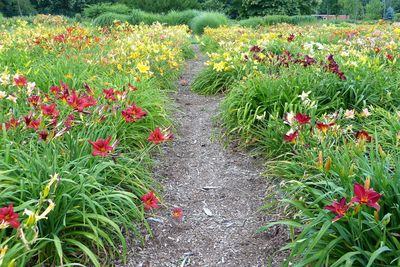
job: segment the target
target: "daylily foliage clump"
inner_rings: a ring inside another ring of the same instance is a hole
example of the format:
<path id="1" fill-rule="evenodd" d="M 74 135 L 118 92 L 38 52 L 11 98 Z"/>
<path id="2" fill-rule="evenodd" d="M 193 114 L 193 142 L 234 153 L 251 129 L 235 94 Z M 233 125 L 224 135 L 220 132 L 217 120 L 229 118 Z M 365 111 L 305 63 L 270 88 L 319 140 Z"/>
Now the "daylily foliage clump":
<path id="1" fill-rule="evenodd" d="M 400 126 L 399 122 L 400 92 L 397 85 L 400 78 L 398 44 L 400 40 L 400 28 L 398 24 L 319 24 L 296 26 L 286 24 L 254 29 L 238 27 L 224 27 L 206 30 L 200 41 L 203 48 L 209 55 L 205 70 L 194 80 L 193 86 L 196 91 L 206 94 L 226 92 L 221 114 L 226 136 L 267 159 L 265 177 L 281 179 L 280 192 L 282 210 L 288 212 L 286 220 L 272 222 L 260 230 L 265 231 L 278 224 L 285 224 L 290 230 L 292 241 L 283 248 L 291 252 L 284 266 L 398 266 L 400 262 L 399 210 L 400 196 L 399 162 L 400 158 Z M 266 205 L 266 211 L 270 209 L 277 205 Z"/>
<path id="2" fill-rule="evenodd" d="M 178 75 L 186 56 L 190 56 L 188 27 L 184 26 L 167 27 L 156 24 L 149 26 L 134 26 L 124 23 L 116 22 L 112 27 L 98 28 L 70 22 L 61 16 L 44 16 L 40 15 L 29 21 L 21 19 L 2 20 L 0 31 L 0 266 L 55 266 L 78 265 L 107 266 L 117 258 L 124 260 L 127 252 L 126 241 L 122 231 L 137 233 L 138 224 L 146 224 L 146 214 L 148 206 L 157 207 L 155 192 L 160 188 L 151 176 L 151 161 L 150 152 L 160 144 L 172 139 L 172 123 L 169 117 L 169 99 L 167 95 Z M 153 195 L 152 202 L 142 200 L 150 191 Z"/>

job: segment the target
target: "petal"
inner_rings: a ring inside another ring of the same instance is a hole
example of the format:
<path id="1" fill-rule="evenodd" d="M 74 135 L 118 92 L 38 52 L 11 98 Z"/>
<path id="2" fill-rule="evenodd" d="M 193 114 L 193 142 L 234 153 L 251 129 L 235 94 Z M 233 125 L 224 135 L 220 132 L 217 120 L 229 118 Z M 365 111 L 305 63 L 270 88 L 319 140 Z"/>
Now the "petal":
<path id="1" fill-rule="evenodd" d="M 371 189 L 367 191 L 369 201 L 376 202 L 382 197 L 382 195 L 376 192 Z"/>
<path id="2" fill-rule="evenodd" d="M 332 212 L 336 213 L 336 207 L 333 205 L 328 205 L 323 208 Z"/>
<path id="3" fill-rule="evenodd" d="M 335 222 L 342 218 L 344 216 L 342 215 L 338 215 L 331 221 Z"/>
<path id="4" fill-rule="evenodd" d="M 361 200 L 360 199 L 358 196 L 356 196 L 352 198 L 350 202 L 353 203 L 353 202 L 360 203 Z"/>
<path id="5" fill-rule="evenodd" d="M 363 186 L 361 184 L 357 183 L 355 183 L 354 186 L 354 194 L 359 198 L 365 194 L 365 190 Z"/>
<path id="6" fill-rule="evenodd" d="M 378 203 L 374 202 L 372 202 L 368 201 L 367 206 L 369 206 L 375 208 L 378 212 L 380 209 L 380 205 Z"/>

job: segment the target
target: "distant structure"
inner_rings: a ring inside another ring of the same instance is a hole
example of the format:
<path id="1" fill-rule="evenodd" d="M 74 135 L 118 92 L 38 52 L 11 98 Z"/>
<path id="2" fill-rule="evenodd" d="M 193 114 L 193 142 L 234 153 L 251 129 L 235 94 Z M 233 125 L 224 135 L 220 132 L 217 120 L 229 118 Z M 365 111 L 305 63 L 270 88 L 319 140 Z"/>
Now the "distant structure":
<path id="1" fill-rule="evenodd" d="M 349 20 L 350 18 L 350 16 L 348 15 L 312 15 L 318 19 L 323 20 Z"/>

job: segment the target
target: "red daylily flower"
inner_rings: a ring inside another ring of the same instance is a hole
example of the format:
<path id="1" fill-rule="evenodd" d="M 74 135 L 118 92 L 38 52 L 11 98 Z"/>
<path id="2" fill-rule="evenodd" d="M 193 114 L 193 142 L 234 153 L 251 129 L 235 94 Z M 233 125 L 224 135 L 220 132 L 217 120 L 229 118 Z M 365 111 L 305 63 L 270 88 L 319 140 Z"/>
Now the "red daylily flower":
<path id="1" fill-rule="evenodd" d="M 41 110 L 43 114 L 43 115 L 48 116 L 57 117 L 59 115 L 59 111 L 55 108 L 57 107 L 55 103 L 48 105 L 42 104 L 41 106 Z"/>
<path id="2" fill-rule="evenodd" d="M 295 143 L 296 140 L 298 136 L 298 132 L 297 130 L 295 131 L 284 135 L 284 142 Z"/>
<path id="3" fill-rule="evenodd" d="M 109 100 L 114 101 L 116 100 L 114 89 L 110 88 L 108 89 L 103 89 L 103 93 L 105 94 L 105 98 Z"/>
<path id="4" fill-rule="evenodd" d="M 363 130 L 360 131 L 356 132 L 356 138 L 360 140 L 371 142 L 373 139 L 373 137 L 368 134 L 369 133 Z"/>
<path id="5" fill-rule="evenodd" d="M 158 127 L 152 132 L 151 132 L 149 137 L 148 140 L 149 141 L 157 145 L 158 144 L 162 143 L 166 141 L 171 140 L 174 138 L 171 132 L 166 133 L 162 133 L 159 127 Z"/>
<path id="6" fill-rule="evenodd" d="M 74 92 L 73 90 L 71 95 L 67 97 L 67 101 L 68 105 L 79 112 L 83 112 L 85 108 L 92 106 L 95 106 L 97 103 L 95 99 L 91 96 L 78 96 L 75 91 Z"/>
<path id="7" fill-rule="evenodd" d="M 298 112 L 295 117 L 294 117 L 297 122 L 300 122 L 298 123 L 302 125 L 306 124 L 309 124 L 311 119 L 310 117 L 305 114 L 303 114 L 299 112 Z"/>
<path id="8" fill-rule="evenodd" d="M 110 136 L 106 139 L 98 139 L 98 140 L 94 142 L 89 140 L 88 142 L 92 145 L 93 149 L 92 155 L 95 156 L 99 155 L 101 157 L 105 157 L 107 156 L 109 152 L 113 151 L 113 146 L 110 146 L 110 143 L 112 136 Z"/>
<path id="9" fill-rule="evenodd" d="M 146 194 L 145 194 L 140 198 L 144 205 L 145 210 L 148 210 L 152 208 L 157 209 L 160 207 L 157 204 L 159 201 L 156 195 L 152 191 Z"/>
<path id="10" fill-rule="evenodd" d="M 34 120 L 32 119 L 32 115 L 27 115 L 29 116 L 25 116 L 24 119 L 26 126 L 31 129 L 35 129 L 35 130 L 39 128 L 40 124 L 40 119 Z"/>
<path id="11" fill-rule="evenodd" d="M 29 97 L 28 100 L 28 101 L 31 105 L 36 106 L 40 103 L 40 96 L 34 95 L 33 95 Z"/>
<path id="12" fill-rule="evenodd" d="M 19 119 L 15 119 L 15 117 L 13 117 L 5 124 L 6 128 L 7 129 L 11 129 L 15 128 L 19 126 L 21 122 Z"/>
<path id="13" fill-rule="evenodd" d="M 288 42 L 292 42 L 295 38 L 295 35 L 294 34 L 290 34 L 288 38 L 287 39 Z"/>
<path id="14" fill-rule="evenodd" d="M 66 42 L 66 37 L 68 37 L 64 34 L 60 34 L 55 36 L 54 35 L 53 40 L 57 42 L 64 43 Z"/>
<path id="15" fill-rule="evenodd" d="M 18 213 L 15 213 L 14 210 L 13 205 L 11 202 L 8 207 L 6 207 L 0 208 L 0 224 L 5 224 L 11 226 L 11 227 L 16 229 L 19 228 L 20 224 L 18 217 L 19 217 Z"/>
<path id="16" fill-rule="evenodd" d="M 14 78 L 14 84 L 19 87 L 23 87 L 27 85 L 28 82 L 26 77 L 22 76 L 23 75 L 19 75 L 15 77 Z"/>
<path id="17" fill-rule="evenodd" d="M 355 197 L 352 198 L 351 202 L 355 202 L 360 204 L 364 204 L 368 206 L 372 207 L 379 211 L 380 207 L 381 206 L 377 203 L 382 196 L 382 195 L 378 193 L 371 188 L 370 190 L 369 185 L 369 181 L 367 181 L 364 186 L 358 183 L 354 184 L 354 191 Z"/>
<path id="18" fill-rule="evenodd" d="M 57 94 L 61 93 L 61 88 L 57 86 L 52 86 L 51 85 L 50 90 L 54 95 L 59 95 Z"/>
<path id="19" fill-rule="evenodd" d="M 71 115 L 68 115 L 64 124 L 68 131 L 71 128 L 74 122 L 75 118 L 73 114 L 69 114 Z"/>
<path id="20" fill-rule="evenodd" d="M 329 124 L 321 122 L 316 122 L 316 128 L 324 133 L 326 133 L 328 131 L 330 127 L 334 125 L 336 123 L 329 123 Z"/>
<path id="21" fill-rule="evenodd" d="M 341 198 L 340 202 L 335 201 L 330 205 L 325 206 L 324 209 L 326 209 L 336 214 L 336 216 L 333 220 L 333 222 L 337 221 L 344 216 L 350 207 L 351 205 L 351 203 L 347 204 L 345 198 Z"/>
<path id="22" fill-rule="evenodd" d="M 250 48 L 250 52 L 256 53 L 261 52 L 262 49 L 260 49 L 262 48 L 256 45 Z"/>
<path id="23" fill-rule="evenodd" d="M 182 208 L 176 207 L 174 209 L 173 207 L 172 213 L 172 217 L 177 220 L 180 221 L 182 220 L 183 216 L 183 212 Z"/>
<path id="24" fill-rule="evenodd" d="M 136 91 L 139 89 L 137 87 L 129 83 L 128 82 L 128 87 L 130 91 Z"/>
<path id="25" fill-rule="evenodd" d="M 40 140 L 46 141 L 49 135 L 49 133 L 45 131 L 40 131 L 39 133 L 38 131 L 39 139 Z"/>
<path id="26" fill-rule="evenodd" d="M 126 122 L 136 122 L 136 119 L 140 119 L 148 114 L 139 107 L 137 107 L 133 102 L 132 106 L 122 111 L 122 114 Z"/>

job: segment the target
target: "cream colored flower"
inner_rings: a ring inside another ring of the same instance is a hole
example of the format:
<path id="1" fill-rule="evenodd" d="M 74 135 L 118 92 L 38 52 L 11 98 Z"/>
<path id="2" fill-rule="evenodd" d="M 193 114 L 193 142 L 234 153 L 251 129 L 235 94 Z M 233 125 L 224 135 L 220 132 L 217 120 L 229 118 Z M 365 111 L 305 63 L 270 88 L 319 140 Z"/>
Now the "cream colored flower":
<path id="1" fill-rule="evenodd" d="M 371 114 L 368 109 L 369 108 L 364 108 L 361 113 L 361 116 L 365 117 L 369 117 Z"/>
<path id="2" fill-rule="evenodd" d="M 12 102 L 16 103 L 17 101 L 17 97 L 11 94 L 6 98 L 6 99 Z"/>
<path id="3" fill-rule="evenodd" d="M 346 110 L 344 114 L 345 118 L 348 119 L 354 119 L 355 114 L 354 110 Z"/>
<path id="4" fill-rule="evenodd" d="M 307 100 L 311 92 L 311 91 L 306 92 L 302 91 L 302 94 L 298 96 L 302 101 L 303 101 Z"/>

